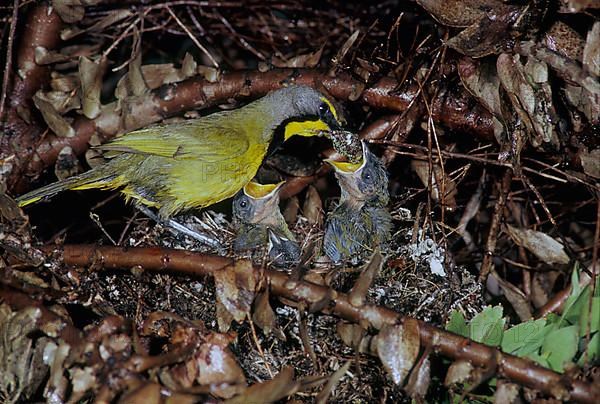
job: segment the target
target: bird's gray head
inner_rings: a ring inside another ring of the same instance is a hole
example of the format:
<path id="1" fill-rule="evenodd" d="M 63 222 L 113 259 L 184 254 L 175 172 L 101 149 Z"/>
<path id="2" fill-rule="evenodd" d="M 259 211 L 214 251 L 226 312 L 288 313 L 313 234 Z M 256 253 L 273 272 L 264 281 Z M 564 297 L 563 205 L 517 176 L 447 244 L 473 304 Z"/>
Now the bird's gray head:
<path id="1" fill-rule="evenodd" d="M 363 154 L 362 162 L 357 164 L 327 160 L 335 169 L 337 178 L 342 192 L 342 199 L 352 199 L 356 201 L 376 200 L 378 203 L 387 204 L 389 200 L 388 183 L 388 177 L 385 167 L 379 158 L 370 152 L 365 142 L 362 142 Z"/>
<path id="2" fill-rule="evenodd" d="M 263 222 L 266 217 L 270 216 L 279 211 L 278 207 L 279 201 L 279 192 L 284 182 L 276 184 L 267 184 L 263 185 L 254 182 L 250 182 L 234 196 L 232 211 L 234 220 L 239 223 L 254 224 Z"/>
<path id="3" fill-rule="evenodd" d="M 285 132 L 285 140 L 294 135 L 307 136 L 312 136 L 319 135 L 321 131 L 337 130 L 342 128 L 342 124 L 341 119 L 333 103 L 317 90 L 307 86 L 290 86 L 272 92 L 269 96 L 272 107 L 275 110 L 279 109 L 287 115 L 291 122 L 286 125 Z"/>

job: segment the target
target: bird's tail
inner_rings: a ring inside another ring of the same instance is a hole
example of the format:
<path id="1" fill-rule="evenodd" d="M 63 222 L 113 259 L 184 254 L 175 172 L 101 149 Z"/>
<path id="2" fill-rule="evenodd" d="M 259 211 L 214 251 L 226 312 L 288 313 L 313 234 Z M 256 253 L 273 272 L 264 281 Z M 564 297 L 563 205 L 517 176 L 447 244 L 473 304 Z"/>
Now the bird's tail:
<path id="1" fill-rule="evenodd" d="M 119 186 L 115 182 L 115 175 L 104 173 L 102 169 L 96 168 L 75 176 L 49 184 L 40 188 L 20 196 L 16 200 L 20 208 L 41 201 L 39 200 L 48 199 L 65 190 L 80 190 L 96 188 L 101 189 L 111 189 Z"/>

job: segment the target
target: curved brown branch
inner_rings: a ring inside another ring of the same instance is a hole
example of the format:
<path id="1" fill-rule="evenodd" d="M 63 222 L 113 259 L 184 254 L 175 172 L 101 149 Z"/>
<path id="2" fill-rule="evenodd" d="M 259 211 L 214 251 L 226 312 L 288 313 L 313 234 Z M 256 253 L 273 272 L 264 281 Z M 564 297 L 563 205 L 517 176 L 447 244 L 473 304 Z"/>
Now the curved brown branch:
<path id="1" fill-rule="evenodd" d="M 247 71 L 224 74 L 215 82 L 210 82 L 199 77 L 195 77 L 182 82 L 163 86 L 153 91 L 145 98 L 131 106 L 127 113 L 136 116 L 135 123 L 128 126 L 117 111 L 116 104 L 110 104 L 104 107 L 101 115 L 92 121 L 83 117 L 78 117 L 72 125 L 76 132 L 76 137 L 60 137 L 50 134 L 44 141 L 29 152 L 29 156 L 23 156 L 20 167 L 12 172 L 12 178 L 22 178 L 20 190 L 26 187 L 27 178 L 38 176 L 43 170 L 55 163 L 58 153 L 66 146 L 70 146 L 76 154 L 84 153 L 93 134 L 97 133 L 106 140 L 116 135 L 142 127 L 190 109 L 211 107 L 228 102 L 232 99 L 244 99 L 261 96 L 272 90 L 292 83 L 308 85 L 318 88 L 341 100 L 358 99 L 371 107 L 400 111 L 406 110 L 418 89 L 416 84 L 403 91 L 397 90 L 398 82 L 394 79 L 386 77 L 361 93 L 362 83 L 345 74 L 330 78 L 326 73 L 314 70 L 290 69 L 276 69 L 264 73 Z M 472 98 L 463 91 L 442 96 L 434 106 L 433 115 L 439 122 L 452 128 L 488 139 L 493 133 L 491 115 L 477 104 Z M 456 100 L 450 99 L 459 96 Z"/>
<path id="2" fill-rule="evenodd" d="M 56 12 L 51 9 L 47 4 L 34 5 L 28 14 L 19 43 L 16 59 L 16 67 L 10 75 L 12 84 L 9 97 L 9 103 L 4 124 L 5 135 L 0 139 L 0 155 L 4 156 L 17 155 L 15 175 L 9 178 L 9 187 L 13 188 L 17 183 L 21 172 L 18 168 L 31 159 L 36 146 L 45 127 L 43 123 L 37 121 L 32 100 L 33 95 L 48 82 L 50 71 L 47 66 L 38 65 L 35 61 L 35 48 L 42 47 L 53 50 L 61 41 L 59 34 L 62 27 L 62 21 Z"/>
<path id="3" fill-rule="evenodd" d="M 531 361 L 506 354 L 494 348 L 480 344 L 419 321 L 421 343 L 450 358 L 469 360 L 473 365 L 484 367 L 497 363 L 497 374 L 501 376 L 559 399 L 593 403 L 600 393 L 598 387 L 578 380 L 573 380 L 537 365 Z M 211 275 L 231 264 L 233 260 L 228 258 L 191 252 L 183 250 L 173 250 L 154 247 L 124 249 L 117 247 L 100 247 L 92 245 L 66 245 L 63 251 L 63 259 L 66 264 L 84 266 L 101 263 L 104 268 L 119 269 L 141 266 L 147 270 L 157 272 L 177 272 L 192 275 Z M 291 300 L 306 302 L 309 306 L 325 301 L 331 296 L 331 304 L 322 311 L 337 315 L 345 319 L 379 329 L 386 325 L 402 322 L 409 318 L 386 308 L 374 305 L 352 306 L 346 294 L 333 291 L 329 288 L 304 281 L 289 282 L 289 277 L 284 273 L 268 269 L 266 273 L 269 283 L 274 294 Z M 258 277 L 263 268 L 255 268 Z M 53 247 L 46 247 L 46 251 L 52 251 Z"/>

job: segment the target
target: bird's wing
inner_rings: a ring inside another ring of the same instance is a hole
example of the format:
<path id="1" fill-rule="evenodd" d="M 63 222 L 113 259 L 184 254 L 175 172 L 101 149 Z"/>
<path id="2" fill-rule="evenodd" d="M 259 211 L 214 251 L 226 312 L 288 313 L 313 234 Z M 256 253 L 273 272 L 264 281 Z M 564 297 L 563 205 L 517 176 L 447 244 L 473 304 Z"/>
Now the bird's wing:
<path id="1" fill-rule="evenodd" d="M 165 125 L 153 126 L 126 134 L 106 144 L 98 146 L 97 149 L 109 152 L 108 157 L 121 153 L 145 154 L 182 160 L 189 159 L 213 162 L 234 158 L 245 153 L 250 146 L 248 137 L 236 124 L 226 128 L 215 119 L 208 119 L 204 118 L 200 120 L 193 120 Z"/>

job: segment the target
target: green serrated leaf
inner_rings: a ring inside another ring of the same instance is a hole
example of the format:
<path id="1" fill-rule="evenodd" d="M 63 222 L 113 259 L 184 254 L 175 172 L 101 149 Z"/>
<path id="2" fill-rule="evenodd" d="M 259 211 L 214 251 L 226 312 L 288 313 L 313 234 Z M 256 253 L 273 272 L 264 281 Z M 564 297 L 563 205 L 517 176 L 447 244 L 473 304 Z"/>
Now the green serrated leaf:
<path id="1" fill-rule="evenodd" d="M 502 316 L 503 314 L 502 306 L 497 306 L 493 307 L 487 307 L 473 318 L 469 324 L 470 334 L 470 338 L 478 342 L 491 346 L 499 346 L 502 340 L 505 320 Z"/>
<path id="2" fill-rule="evenodd" d="M 469 338 L 469 328 L 461 312 L 454 310 L 451 314 L 449 320 L 446 325 L 446 330 L 465 337 Z"/>
<path id="3" fill-rule="evenodd" d="M 519 356 L 523 356 L 537 351 L 541 346 L 545 336 L 550 329 L 546 325 L 546 319 L 539 319 L 537 320 L 531 320 L 517 325 L 505 331 L 503 335 L 501 346 L 502 351 Z"/>
<path id="4" fill-rule="evenodd" d="M 600 332 L 596 332 L 592 337 L 587 348 L 587 355 L 584 353 L 581 355 L 577 363 L 579 366 L 583 366 L 586 362 L 591 363 L 600 357 Z"/>
<path id="5" fill-rule="evenodd" d="M 551 331 L 544 340 L 541 351 L 542 356 L 547 355 L 548 362 L 551 369 L 560 372 L 562 372 L 566 363 L 572 360 L 577 352 L 578 342 L 579 341 L 578 334 L 579 328 L 577 325 L 573 325 Z"/>

